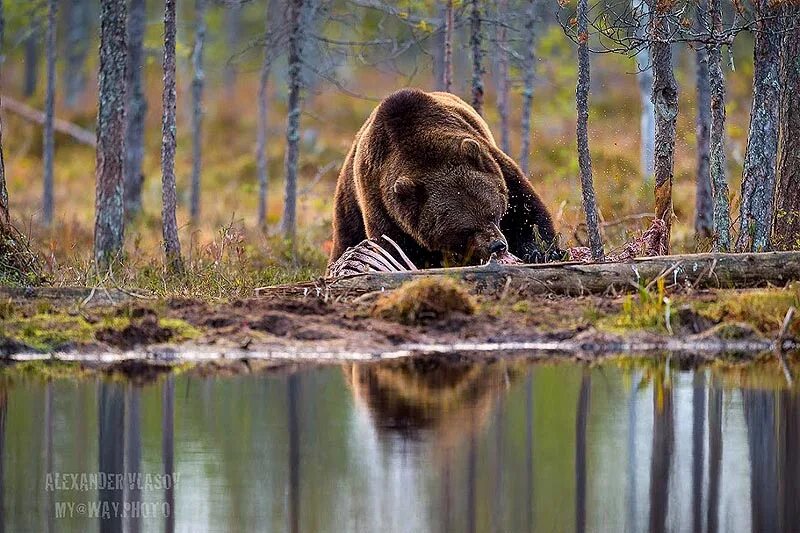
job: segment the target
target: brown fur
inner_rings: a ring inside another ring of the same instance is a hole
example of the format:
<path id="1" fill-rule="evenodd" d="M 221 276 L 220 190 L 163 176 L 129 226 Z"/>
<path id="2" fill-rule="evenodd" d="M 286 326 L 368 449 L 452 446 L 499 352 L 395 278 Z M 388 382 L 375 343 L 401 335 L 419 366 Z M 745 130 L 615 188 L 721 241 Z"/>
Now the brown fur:
<path id="1" fill-rule="evenodd" d="M 339 176 L 335 198 L 333 245 L 330 261 L 334 261 L 348 248 L 367 238 L 377 238 L 384 234 L 395 240 L 418 266 L 440 266 L 453 263 L 480 263 L 505 244 L 510 252 L 528 262 L 544 261 L 556 235 L 549 213 L 515 162 L 498 148 L 485 121 L 463 100 L 449 93 L 404 89 L 391 94 L 375 109 L 357 134 Z"/>

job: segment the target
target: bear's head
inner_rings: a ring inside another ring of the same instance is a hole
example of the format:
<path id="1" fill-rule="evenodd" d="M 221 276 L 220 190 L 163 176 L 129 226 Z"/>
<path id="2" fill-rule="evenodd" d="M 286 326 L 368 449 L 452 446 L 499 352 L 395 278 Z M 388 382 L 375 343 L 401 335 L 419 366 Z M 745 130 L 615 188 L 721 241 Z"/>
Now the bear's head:
<path id="1" fill-rule="evenodd" d="M 508 242 L 499 227 L 508 207 L 508 191 L 499 166 L 493 158 L 489 149 L 473 138 L 456 139 L 452 150 L 434 152 L 442 158 L 429 159 L 424 167 L 396 178 L 390 191 L 396 200 L 389 203 L 396 207 L 395 216 L 400 224 L 421 246 L 430 251 L 442 252 L 447 264 L 456 265 L 482 264 L 493 254 L 502 255 L 508 248 Z"/>

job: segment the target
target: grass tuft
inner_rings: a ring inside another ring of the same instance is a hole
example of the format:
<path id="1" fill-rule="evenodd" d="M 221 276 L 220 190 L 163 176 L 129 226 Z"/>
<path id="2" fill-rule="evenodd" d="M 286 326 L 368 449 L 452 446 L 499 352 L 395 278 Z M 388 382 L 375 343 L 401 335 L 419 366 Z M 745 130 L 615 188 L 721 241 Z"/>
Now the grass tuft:
<path id="1" fill-rule="evenodd" d="M 448 278 L 435 278 L 431 277 L 414 280 L 404 284 L 397 289 L 380 297 L 376 303 L 372 311 L 373 316 L 410 325 L 421 324 L 435 320 L 443 319 L 458 313 L 470 315 L 476 313 L 477 307 L 475 300 L 461 283 Z"/>

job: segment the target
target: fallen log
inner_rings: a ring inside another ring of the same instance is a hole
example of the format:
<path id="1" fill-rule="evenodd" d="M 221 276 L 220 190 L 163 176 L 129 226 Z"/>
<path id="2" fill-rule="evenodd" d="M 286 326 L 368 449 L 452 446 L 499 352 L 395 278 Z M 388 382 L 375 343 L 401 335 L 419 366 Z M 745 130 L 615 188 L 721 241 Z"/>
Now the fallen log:
<path id="1" fill-rule="evenodd" d="M 96 136 L 95 132 L 85 129 L 75 124 L 65 120 L 56 118 L 53 124 L 55 131 L 69 136 L 81 143 L 94 147 L 96 147 Z M 14 113 L 27 120 L 42 125 L 45 121 L 45 114 L 38 110 L 14 99 L 4 95 L 2 97 L 2 107 Z"/>
<path id="2" fill-rule="evenodd" d="M 472 267 L 445 268 L 398 272 L 371 272 L 290 285 L 264 287 L 256 289 L 256 295 L 265 297 L 314 295 L 329 298 L 356 296 L 369 292 L 393 289 L 405 282 L 423 276 L 444 276 L 457 278 L 473 286 L 478 293 L 491 294 L 511 288 L 518 292 L 528 294 L 555 294 L 574 295 L 631 292 L 650 285 L 659 278 L 664 278 L 668 287 L 714 288 L 749 288 L 769 285 L 783 286 L 792 281 L 800 280 L 800 252 L 739 253 L 713 253 L 646 257 L 618 263 L 586 263 L 580 262 L 515 265 L 493 263 Z"/>

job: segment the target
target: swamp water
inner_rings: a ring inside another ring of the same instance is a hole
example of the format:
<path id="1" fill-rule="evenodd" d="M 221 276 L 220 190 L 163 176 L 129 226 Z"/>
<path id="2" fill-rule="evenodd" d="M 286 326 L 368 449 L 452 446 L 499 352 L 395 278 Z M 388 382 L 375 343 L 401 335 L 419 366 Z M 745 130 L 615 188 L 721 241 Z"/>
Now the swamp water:
<path id="1" fill-rule="evenodd" d="M 141 386 L 118 379 L 54 380 L 15 379 L 0 384 L 1 531 L 269 531 L 332 532 L 727 531 L 793 531 L 800 526 L 800 394 L 757 385 L 763 379 L 740 377 L 735 384 L 707 371 L 665 371 L 663 367 L 624 369 L 620 365 L 537 364 L 501 360 L 482 365 L 427 358 L 384 363 L 317 367 L 258 376 L 204 378 L 178 373 Z"/>

